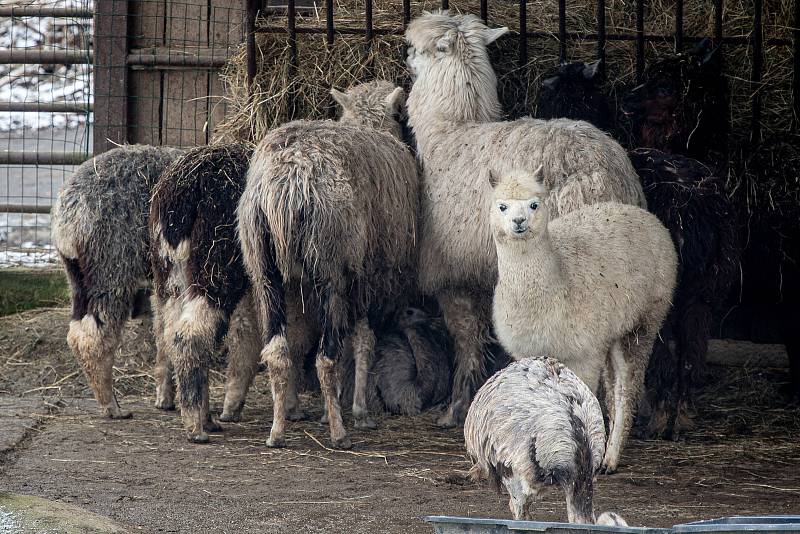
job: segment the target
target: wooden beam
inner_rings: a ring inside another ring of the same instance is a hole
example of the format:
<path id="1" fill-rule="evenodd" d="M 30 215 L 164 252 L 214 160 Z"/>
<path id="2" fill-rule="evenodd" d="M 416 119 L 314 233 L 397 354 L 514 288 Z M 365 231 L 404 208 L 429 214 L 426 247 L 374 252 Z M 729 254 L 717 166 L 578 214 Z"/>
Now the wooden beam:
<path id="1" fill-rule="evenodd" d="M 94 97 L 95 101 L 94 124 L 94 153 L 99 154 L 127 141 L 127 115 L 128 69 L 126 61 L 128 50 L 128 0 L 95 0 L 94 33 Z"/>

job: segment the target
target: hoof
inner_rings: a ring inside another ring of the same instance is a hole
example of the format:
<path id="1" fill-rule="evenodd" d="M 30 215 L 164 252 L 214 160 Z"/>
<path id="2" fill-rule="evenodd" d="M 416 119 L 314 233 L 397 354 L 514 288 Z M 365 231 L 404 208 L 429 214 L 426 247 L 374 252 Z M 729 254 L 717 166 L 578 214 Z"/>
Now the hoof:
<path id="1" fill-rule="evenodd" d="M 455 428 L 459 424 L 455 418 L 450 413 L 446 413 L 437 419 L 436 424 L 441 428 Z"/>
<path id="2" fill-rule="evenodd" d="M 176 407 L 175 406 L 174 402 L 158 401 L 155 402 L 155 407 L 160 410 L 167 411 L 174 411 Z"/>
<path id="3" fill-rule="evenodd" d="M 223 412 L 218 418 L 219 421 L 224 422 L 239 422 L 241 419 L 241 412 L 233 412 L 229 413 Z"/>
<path id="4" fill-rule="evenodd" d="M 132 419 L 132 412 L 121 410 L 112 412 L 107 412 L 106 417 L 110 419 L 117 420 Z"/>
<path id="5" fill-rule="evenodd" d="M 603 464 L 601 468 L 600 473 L 606 475 L 612 475 L 616 473 L 617 472 L 617 468 L 616 467 L 612 468 L 604 464 Z"/>
<path id="6" fill-rule="evenodd" d="M 290 421 L 295 422 L 308 420 L 309 416 L 306 411 L 298 408 L 298 409 L 291 410 L 286 414 L 286 418 Z M 327 420 L 323 422 L 327 423 Z"/>
<path id="7" fill-rule="evenodd" d="M 203 425 L 205 432 L 218 433 L 223 431 L 223 427 L 218 423 L 212 419 L 210 419 Z"/>
<path id="8" fill-rule="evenodd" d="M 193 435 L 191 434 L 187 435 L 187 438 L 190 443 L 200 444 L 204 444 L 209 443 L 210 440 L 208 434 L 204 432 Z"/>
<path id="9" fill-rule="evenodd" d="M 352 444 L 351 440 L 349 436 L 345 436 L 339 439 L 331 439 L 331 444 L 334 449 L 344 450 L 348 450 L 352 448 Z"/>
<path id="10" fill-rule="evenodd" d="M 372 418 L 367 416 L 355 419 L 354 426 L 357 429 L 376 429 L 378 425 Z"/>
<path id="11" fill-rule="evenodd" d="M 328 422 L 328 417 L 327 413 L 320 418 L 319 423 L 323 424 L 327 424 Z"/>
<path id="12" fill-rule="evenodd" d="M 271 437 L 266 440 L 266 446 L 269 448 L 282 448 L 286 447 L 286 443 L 284 437 L 274 439 Z"/>

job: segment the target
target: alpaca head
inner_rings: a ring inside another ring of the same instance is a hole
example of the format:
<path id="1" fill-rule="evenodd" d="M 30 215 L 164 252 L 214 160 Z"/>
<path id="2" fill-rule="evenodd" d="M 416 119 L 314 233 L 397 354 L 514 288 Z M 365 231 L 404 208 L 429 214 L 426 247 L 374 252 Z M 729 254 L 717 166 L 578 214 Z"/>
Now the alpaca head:
<path id="1" fill-rule="evenodd" d="M 431 318 L 424 310 L 413 307 L 407 307 L 399 312 L 397 321 L 398 325 L 401 329 L 412 328 L 418 324 L 429 322 Z"/>
<path id="2" fill-rule="evenodd" d="M 473 121 L 486 121 L 497 120 L 501 113 L 496 87 L 497 81 L 488 56 L 487 46 L 508 31 L 506 27 L 490 29 L 473 15 L 462 15 L 452 16 L 446 11 L 426 13 L 409 23 L 405 36 L 409 45 L 407 64 L 414 82 L 409 100 L 410 112 L 413 102 L 431 113 L 450 120 Z"/>
<path id="3" fill-rule="evenodd" d="M 390 82 L 383 80 L 379 80 L 354 86 L 344 93 L 332 88 L 330 93 L 341 107 L 342 111 L 340 122 L 347 124 L 366 127 L 389 133 L 398 139 L 402 138 L 400 118 L 405 100 L 405 93 L 402 88 L 396 87 Z"/>
<path id="4" fill-rule="evenodd" d="M 525 171 L 515 171 L 507 174 L 498 179 L 490 172 L 490 183 L 493 188 L 493 201 L 491 209 L 491 222 L 494 236 L 499 241 L 528 239 L 542 234 L 546 229 L 549 218 L 548 212 L 544 204 L 548 191 L 543 182 L 543 169 L 541 165 L 533 174 Z"/>
<path id="5" fill-rule="evenodd" d="M 605 94 L 602 88 L 602 67 L 600 61 L 590 64 L 579 62 L 565 63 L 560 65 L 552 75 L 544 79 L 540 90 L 537 111 L 537 117 L 545 119 L 566 118 L 576 120 L 584 120 L 602 129 L 606 130 L 611 127 L 611 115 Z"/>
<path id="6" fill-rule="evenodd" d="M 727 113 L 727 86 L 722 73 L 722 57 L 719 47 L 714 48 L 709 39 L 704 39 L 688 52 L 667 56 L 652 63 L 643 74 L 643 83 L 628 92 L 623 99 L 622 111 L 631 123 L 635 145 L 639 147 L 655 148 L 666 152 L 683 154 L 700 159 L 707 159 L 709 151 L 724 150 L 728 128 Z"/>

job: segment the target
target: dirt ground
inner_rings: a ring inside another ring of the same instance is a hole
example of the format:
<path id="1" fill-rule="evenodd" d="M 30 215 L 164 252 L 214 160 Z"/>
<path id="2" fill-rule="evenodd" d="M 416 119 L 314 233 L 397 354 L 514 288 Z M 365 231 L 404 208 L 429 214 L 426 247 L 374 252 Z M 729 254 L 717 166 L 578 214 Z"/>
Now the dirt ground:
<path id="1" fill-rule="evenodd" d="M 315 422 L 321 414 L 319 399 L 309 395 L 302 398 L 316 420 L 289 425 L 286 450 L 271 450 L 264 447 L 271 416 L 267 377 L 260 373 L 251 391 L 242 424 L 229 424 L 205 446 L 186 443 L 178 415 L 153 409 L 152 344 L 148 339 L 146 323 L 132 322 L 127 329 L 114 374 L 123 405 L 135 411 L 133 420 L 111 421 L 100 418 L 84 380 L 65 343 L 68 314 L 64 309 L 34 311 L 0 319 L 0 489 L 76 504 L 109 517 L 137 532 L 433 532 L 420 518 L 427 515 L 455 515 L 509 518 L 507 499 L 482 486 L 462 482 L 467 466 L 460 430 L 444 431 L 434 426 L 435 413 L 414 418 L 384 417 L 377 431 L 353 431 L 354 449 L 346 452 L 327 450 L 327 427 Z M 712 365 L 711 379 L 697 401 L 697 427 L 680 442 L 632 440 L 627 447 L 619 474 L 599 477 L 595 494 L 596 510 L 617 510 L 633 525 L 660 526 L 723 515 L 800 513 L 800 410 L 787 404 L 778 391 L 788 379 L 785 369 L 762 365 L 780 363 L 779 348 L 716 342 L 714 362 L 736 353 L 737 366 Z M 563 499 L 554 489 L 541 500 L 537 519 L 566 520 Z M 211 403 L 218 408 L 222 398 L 221 375 L 215 371 Z"/>

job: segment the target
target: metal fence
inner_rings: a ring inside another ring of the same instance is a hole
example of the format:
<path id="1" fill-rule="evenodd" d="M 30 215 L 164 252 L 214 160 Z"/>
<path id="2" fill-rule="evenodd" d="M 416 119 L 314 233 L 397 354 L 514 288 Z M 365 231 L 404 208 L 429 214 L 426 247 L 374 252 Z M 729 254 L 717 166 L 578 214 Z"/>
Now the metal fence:
<path id="1" fill-rule="evenodd" d="M 0 152 L 0 266 L 13 263 L 44 264 L 53 259 L 49 245 L 49 208 L 64 178 L 83 160 L 122 142 L 191 146 L 207 143 L 227 111 L 219 71 L 243 42 L 247 51 L 247 69 L 252 80 L 258 66 L 257 34 L 271 34 L 285 40 L 287 84 L 297 89 L 295 82 L 303 76 L 303 47 L 321 46 L 333 51 L 340 39 L 360 40 L 364 58 L 375 52 L 381 39 L 399 43 L 408 22 L 425 9 L 446 8 L 475 13 L 490 25 L 507 24 L 513 31 L 503 45 L 516 57 L 500 78 L 532 78 L 560 61 L 597 57 L 611 65 L 624 53 L 631 69 L 619 81 L 636 83 L 652 56 L 683 48 L 708 36 L 745 59 L 727 72 L 734 104 L 745 111 L 733 126 L 737 135 L 747 143 L 761 139 L 765 123 L 770 133 L 797 127 L 800 110 L 800 0 L 642 0 L 518 0 L 470 0 L 466 2 L 391 0 L 146 0 L 14 0 L 0 9 L 0 142 L 5 146 Z M 688 15 L 700 7 L 707 22 L 687 28 Z M 764 75 L 779 64 L 780 83 Z M 288 116 L 301 117 L 291 101 Z M 576 12 L 583 12 L 583 24 L 575 24 Z"/>

